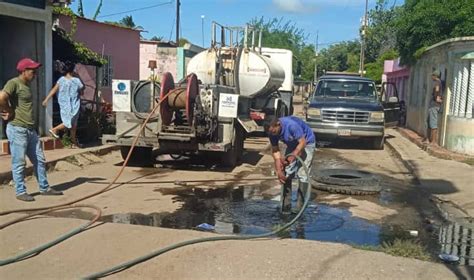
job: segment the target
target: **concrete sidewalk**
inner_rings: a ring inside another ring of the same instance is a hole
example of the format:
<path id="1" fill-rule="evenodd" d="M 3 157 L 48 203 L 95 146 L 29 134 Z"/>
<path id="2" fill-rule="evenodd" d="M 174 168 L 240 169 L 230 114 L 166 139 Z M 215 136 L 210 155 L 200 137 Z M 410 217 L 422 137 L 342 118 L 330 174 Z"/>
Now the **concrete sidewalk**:
<path id="1" fill-rule="evenodd" d="M 69 148 L 50 150 L 45 150 L 44 152 L 46 160 L 47 170 L 53 169 L 57 162 L 79 155 L 84 154 L 91 153 L 97 155 L 102 155 L 110 152 L 110 151 L 118 149 L 118 146 L 110 145 L 101 145 L 92 147 L 80 149 L 67 149 Z M 9 182 L 12 178 L 11 167 L 11 155 L 2 154 L 0 157 L 0 184 L 4 184 Z M 25 169 L 25 176 L 29 176 L 33 175 L 33 167 L 30 161 L 27 159 L 27 165 Z"/>
<path id="2" fill-rule="evenodd" d="M 419 182 L 421 188 L 442 201 L 452 203 L 463 212 L 470 217 L 474 217 L 474 168 L 468 164 L 452 160 L 448 160 L 435 157 L 422 150 L 416 145 L 400 134 L 397 130 L 389 129 L 387 133 L 386 143 L 392 148 L 403 161 Z"/>

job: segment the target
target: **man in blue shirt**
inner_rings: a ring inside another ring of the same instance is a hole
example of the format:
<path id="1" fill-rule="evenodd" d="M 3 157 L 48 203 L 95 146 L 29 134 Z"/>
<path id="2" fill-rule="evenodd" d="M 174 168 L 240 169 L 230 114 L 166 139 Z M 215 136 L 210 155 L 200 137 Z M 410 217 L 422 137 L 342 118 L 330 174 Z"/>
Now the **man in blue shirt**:
<path id="1" fill-rule="evenodd" d="M 301 207 L 304 200 L 304 195 L 308 187 L 308 179 L 305 171 L 302 167 L 301 163 L 297 161 L 295 156 L 299 156 L 310 171 L 316 140 L 312 130 L 302 119 L 292 116 L 273 119 L 268 128 L 269 137 L 272 147 L 272 155 L 274 160 L 276 172 L 280 181 L 283 185 L 281 199 L 282 205 L 282 212 L 288 212 L 291 208 L 291 181 L 296 175 L 299 179 L 297 208 Z M 291 154 L 286 160 L 281 154 L 278 144 L 280 140 L 287 145 L 285 155 Z"/>

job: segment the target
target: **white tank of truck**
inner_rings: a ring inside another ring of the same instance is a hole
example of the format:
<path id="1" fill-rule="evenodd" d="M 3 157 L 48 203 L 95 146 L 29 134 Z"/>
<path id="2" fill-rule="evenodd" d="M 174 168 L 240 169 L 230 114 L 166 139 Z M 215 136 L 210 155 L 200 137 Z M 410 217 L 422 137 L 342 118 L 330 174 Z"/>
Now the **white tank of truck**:
<path id="1" fill-rule="evenodd" d="M 241 55 L 239 65 L 238 79 L 239 81 L 240 95 L 244 97 L 251 98 L 273 92 L 279 89 L 282 85 L 285 79 L 285 72 L 280 63 L 271 59 L 272 58 L 260 54 L 252 50 L 244 50 Z M 191 59 L 187 67 L 187 74 L 195 73 L 200 81 L 204 84 L 218 84 L 216 72 L 218 64 L 217 57 L 219 57 L 219 52 L 225 52 L 225 49 L 219 49 L 211 48 L 198 54 Z M 228 63 L 227 67 L 231 69 L 235 60 L 229 59 L 230 63 L 225 61 L 222 63 Z M 238 54 L 229 52 L 228 56 L 231 57 Z"/>

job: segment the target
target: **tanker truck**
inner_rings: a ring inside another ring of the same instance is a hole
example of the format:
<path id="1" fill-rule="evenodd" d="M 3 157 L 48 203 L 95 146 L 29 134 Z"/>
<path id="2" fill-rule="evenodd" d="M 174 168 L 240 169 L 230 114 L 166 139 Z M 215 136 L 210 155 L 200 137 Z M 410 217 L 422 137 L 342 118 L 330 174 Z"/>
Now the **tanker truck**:
<path id="1" fill-rule="evenodd" d="M 176 82 L 170 73 L 163 73 L 160 83 L 152 80 L 143 81 L 113 80 L 113 109 L 116 114 L 116 133 L 112 135 L 103 135 L 102 140 L 103 144 L 113 144 L 121 146 L 121 152 L 123 159 L 127 156 L 132 142 L 140 127 L 156 105 L 161 102 L 159 108 L 153 113 L 141 134 L 130 158 L 132 162 L 143 162 L 151 160 L 152 150 L 157 148 L 161 153 L 170 154 L 174 159 L 182 154 L 205 153 L 221 153 L 220 157 L 222 165 L 232 167 L 239 161 L 243 153 L 244 139 L 251 133 L 263 132 L 263 126 L 275 116 L 281 117 L 292 114 L 293 81 L 292 64 L 293 56 L 291 50 L 267 48 L 262 47 L 262 32 L 249 25 L 243 28 L 223 26 L 213 21 L 210 48 L 199 53 L 190 60 L 187 66 L 186 77 Z"/>

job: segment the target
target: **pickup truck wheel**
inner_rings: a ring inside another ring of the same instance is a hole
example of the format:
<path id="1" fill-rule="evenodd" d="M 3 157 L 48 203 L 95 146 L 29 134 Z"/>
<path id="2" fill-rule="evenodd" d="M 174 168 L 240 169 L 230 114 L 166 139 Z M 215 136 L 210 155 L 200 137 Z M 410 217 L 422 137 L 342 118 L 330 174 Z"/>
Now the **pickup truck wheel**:
<path id="1" fill-rule="evenodd" d="M 383 150 L 384 148 L 384 138 L 383 136 L 381 137 L 376 137 L 372 139 L 372 148 L 376 150 Z"/>
<path id="2" fill-rule="evenodd" d="M 128 162 L 128 164 L 137 165 L 151 165 L 153 162 L 152 151 L 152 147 L 135 147 L 132 153 Z M 121 152 L 122 159 L 125 160 L 129 152 L 131 147 L 129 146 L 121 146 L 120 150 Z"/>

